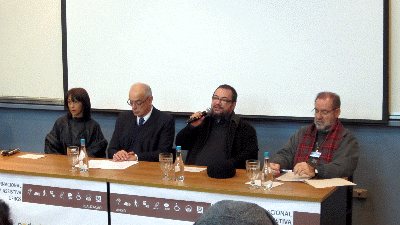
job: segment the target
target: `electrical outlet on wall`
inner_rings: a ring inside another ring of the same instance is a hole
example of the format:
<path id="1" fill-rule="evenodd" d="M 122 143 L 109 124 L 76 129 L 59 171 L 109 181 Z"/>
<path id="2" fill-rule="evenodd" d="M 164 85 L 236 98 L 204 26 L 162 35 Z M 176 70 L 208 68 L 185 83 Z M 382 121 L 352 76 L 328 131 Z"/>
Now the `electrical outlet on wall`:
<path id="1" fill-rule="evenodd" d="M 361 198 L 363 199 L 367 198 L 367 196 L 368 194 L 366 189 L 354 189 L 353 192 L 353 197 L 357 198 Z"/>

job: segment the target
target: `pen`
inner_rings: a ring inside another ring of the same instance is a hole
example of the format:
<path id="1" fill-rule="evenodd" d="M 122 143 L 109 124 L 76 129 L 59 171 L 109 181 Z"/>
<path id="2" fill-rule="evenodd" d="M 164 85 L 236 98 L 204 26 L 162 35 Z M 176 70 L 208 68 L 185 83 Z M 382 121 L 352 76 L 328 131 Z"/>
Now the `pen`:
<path id="1" fill-rule="evenodd" d="M 292 170 L 282 169 L 279 170 L 284 173 L 290 172 L 294 172 Z"/>

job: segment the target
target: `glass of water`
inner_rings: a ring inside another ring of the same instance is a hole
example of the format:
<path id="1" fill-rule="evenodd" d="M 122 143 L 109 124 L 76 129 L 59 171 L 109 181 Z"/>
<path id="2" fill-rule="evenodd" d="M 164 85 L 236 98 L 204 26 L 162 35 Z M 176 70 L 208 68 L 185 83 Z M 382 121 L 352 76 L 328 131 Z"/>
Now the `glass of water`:
<path id="1" fill-rule="evenodd" d="M 258 178 L 260 171 L 260 162 L 259 160 L 255 160 L 251 159 L 252 160 L 246 160 L 246 173 L 248 177 L 251 181 L 249 188 L 252 189 L 256 189 L 259 187 L 255 184 L 255 180 Z"/>
<path id="2" fill-rule="evenodd" d="M 164 177 L 162 179 L 163 181 L 167 181 L 172 179 L 168 177 L 168 172 L 172 169 L 173 163 L 173 154 L 171 153 L 160 153 L 159 155 L 159 159 L 160 167 L 163 173 L 164 173 Z"/>
<path id="3" fill-rule="evenodd" d="M 68 160 L 71 165 L 71 169 L 68 171 L 74 172 L 72 171 L 77 171 L 76 165 L 77 165 L 79 161 L 78 156 L 79 158 L 79 147 L 77 146 L 68 146 L 67 149 L 67 154 Z"/>

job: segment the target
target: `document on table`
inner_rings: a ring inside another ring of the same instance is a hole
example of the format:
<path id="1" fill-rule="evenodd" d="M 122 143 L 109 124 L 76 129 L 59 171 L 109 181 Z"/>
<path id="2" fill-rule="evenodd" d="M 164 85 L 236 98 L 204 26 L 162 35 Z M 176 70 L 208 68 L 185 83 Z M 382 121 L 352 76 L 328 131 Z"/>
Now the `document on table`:
<path id="1" fill-rule="evenodd" d="M 314 179 L 306 180 L 305 183 L 307 183 L 312 186 L 316 188 L 322 188 L 338 186 L 349 186 L 356 185 L 356 184 L 342 178 L 333 178 L 331 179 Z"/>
<path id="2" fill-rule="evenodd" d="M 137 161 L 128 161 L 118 162 L 114 162 L 110 160 L 89 160 L 89 168 L 93 168 L 108 169 L 125 169 L 129 167 L 138 163 Z"/>
<path id="3" fill-rule="evenodd" d="M 44 155 L 30 154 L 24 154 L 26 155 L 17 156 L 21 158 L 38 159 L 46 156 Z"/>
<path id="4" fill-rule="evenodd" d="M 272 184 L 272 188 L 283 184 L 282 182 L 273 182 Z M 255 185 L 257 186 L 261 186 L 261 180 L 255 180 Z M 252 182 L 248 182 L 244 184 L 250 185 L 251 183 Z"/>
<path id="5" fill-rule="evenodd" d="M 295 173 L 293 172 L 288 172 L 276 178 L 276 180 L 283 181 L 289 181 L 302 182 L 309 179 L 311 178 L 307 175 L 299 176 L 300 175 L 295 175 Z"/>
<path id="6" fill-rule="evenodd" d="M 186 167 L 185 165 L 184 170 L 184 171 L 191 172 L 200 172 L 207 169 L 208 168 L 193 167 Z"/>

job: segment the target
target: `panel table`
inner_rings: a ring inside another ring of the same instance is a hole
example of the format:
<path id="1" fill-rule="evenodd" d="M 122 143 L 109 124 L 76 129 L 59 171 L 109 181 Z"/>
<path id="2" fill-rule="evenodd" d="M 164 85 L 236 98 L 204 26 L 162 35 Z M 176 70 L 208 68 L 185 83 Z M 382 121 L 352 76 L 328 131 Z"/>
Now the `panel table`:
<path id="1" fill-rule="evenodd" d="M 107 191 L 107 177 L 111 176 L 114 171 L 100 170 L 93 170 L 88 173 L 72 172 L 68 171 L 70 167 L 66 155 L 45 155 L 45 157 L 37 159 L 29 159 L 18 157 L 27 154 L 22 152 L 11 156 L 0 156 L 0 198 L 6 201 L 9 205 L 11 209 L 14 224 L 108 224 Z"/>
<path id="2" fill-rule="evenodd" d="M 235 177 L 228 179 L 215 179 L 208 177 L 205 170 L 199 173 L 185 172 L 185 178 L 184 182 L 166 181 L 161 181 L 162 173 L 158 164 L 153 162 L 141 162 L 118 173 L 108 179 L 110 183 L 110 210 L 112 224 L 122 224 L 131 221 L 135 221 L 141 224 L 153 224 L 161 222 L 165 224 L 191 224 L 206 211 L 209 206 L 219 201 L 228 199 L 255 203 L 266 209 L 272 214 L 279 224 L 345 224 L 346 202 L 346 187 L 317 189 L 307 184 L 298 182 L 282 182 L 285 183 L 268 191 L 260 190 L 250 190 L 245 183 L 249 181 L 244 169 L 238 169 Z"/>
<path id="3" fill-rule="evenodd" d="M 193 224 L 210 206 L 218 201 L 227 199 L 241 201 L 253 202 L 268 210 L 272 214 L 279 224 L 345 224 L 346 202 L 346 187 L 317 189 L 304 183 L 292 182 L 287 182 L 268 191 L 260 190 L 250 190 L 245 183 L 249 181 L 244 170 L 238 169 L 235 177 L 221 180 L 208 177 L 205 170 L 198 173 L 186 172 L 184 182 L 166 181 L 160 180 L 163 175 L 159 167 L 159 163 L 151 162 L 141 162 L 124 170 L 90 169 L 89 173 L 70 172 L 67 157 L 62 155 L 47 155 L 39 159 L 27 159 L 19 157 L 29 153 L 20 153 L 7 157 L 0 157 L 0 197 L 10 204 L 13 215 L 14 223 L 29 224 L 122 224 L 134 221 L 140 224 Z M 108 198 L 110 207 L 108 208 Z"/>

